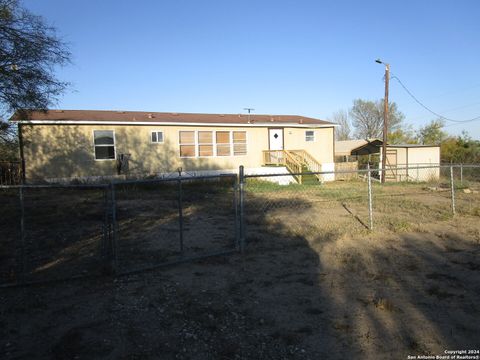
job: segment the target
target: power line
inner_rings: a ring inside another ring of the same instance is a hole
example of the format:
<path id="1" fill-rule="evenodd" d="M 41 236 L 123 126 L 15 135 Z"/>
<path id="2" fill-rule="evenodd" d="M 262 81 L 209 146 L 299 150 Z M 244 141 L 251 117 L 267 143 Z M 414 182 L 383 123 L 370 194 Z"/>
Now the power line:
<path id="1" fill-rule="evenodd" d="M 480 116 L 475 117 L 471 119 L 465 120 L 457 120 L 449 118 L 446 117 L 432 110 L 425 105 L 419 100 L 412 93 L 402 82 L 397 76 L 392 76 L 391 79 L 396 79 L 406 92 L 422 107 L 429 112 L 438 117 L 447 121 L 450 121 L 456 123 L 466 123 L 478 120 L 480 120 Z"/>

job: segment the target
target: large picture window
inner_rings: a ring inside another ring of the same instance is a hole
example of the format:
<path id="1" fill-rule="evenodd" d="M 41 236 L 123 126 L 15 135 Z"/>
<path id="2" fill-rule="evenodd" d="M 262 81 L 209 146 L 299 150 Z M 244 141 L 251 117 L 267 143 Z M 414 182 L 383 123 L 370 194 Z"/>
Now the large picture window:
<path id="1" fill-rule="evenodd" d="M 179 131 L 179 139 L 180 157 L 195 157 L 236 156 L 247 155 L 247 140 L 246 131 L 213 131 L 199 130 L 197 131 Z"/>
<path id="2" fill-rule="evenodd" d="M 115 139 L 113 130 L 94 130 L 94 146 L 95 160 L 115 160 Z"/>

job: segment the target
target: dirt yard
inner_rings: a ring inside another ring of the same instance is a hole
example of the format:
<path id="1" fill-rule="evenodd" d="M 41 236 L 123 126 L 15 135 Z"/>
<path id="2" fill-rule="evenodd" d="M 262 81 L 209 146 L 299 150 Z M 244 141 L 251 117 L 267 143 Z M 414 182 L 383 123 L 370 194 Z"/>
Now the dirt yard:
<path id="1" fill-rule="evenodd" d="M 456 217 L 451 216 L 448 195 L 421 187 L 393 188 L 377 191 L 374 204 L 374 232 L 367 230 L 368 214 L 365 207 L 364 184 L 359 182 L 350 193 L 351 184 L 333 185 L 329 188 L 287 188 L 283 191 L 259 187 L 250 192 L 246 200 L 248 245 L 245 254 L 217 257 L 117 278 L 103 276 L 41 285 L 2 289 L 0 293 L 0 357 L 7 359 L 322 359 L 406 359 L 408 355 L 441 354 L 448 349 L 479 349 L 480 317 L 480 232 L 477 194 L 462 194 L 463 202 Z M 225 227 L 225 210 L 209 217 L 202 212 L 195 211 L 193 202 L 187 213 L 187 225 L 192 226 L 196 215 L 204 225 L 197 228 L 207 237 L 209 227 Z M 140 220 L 123 224 L 133 233 L 135 229 L 147 240 L 149 232 L 167 226 L 163 220 L 154 225 L 149 214 L 147 227 Z M 212 194 L 195 198 L 195 206 L 207 209 L 212 207 Z M 123 199 L 124 214 L 135 216 L 138 203 Z M 155 208 L 152 201 L 139 206 L 148 214 Z M 218 239 L 220 232 L 216 228 L 211 233 Z M 147 197 L 151 200 L 156 198 L 150 193 Z"/>

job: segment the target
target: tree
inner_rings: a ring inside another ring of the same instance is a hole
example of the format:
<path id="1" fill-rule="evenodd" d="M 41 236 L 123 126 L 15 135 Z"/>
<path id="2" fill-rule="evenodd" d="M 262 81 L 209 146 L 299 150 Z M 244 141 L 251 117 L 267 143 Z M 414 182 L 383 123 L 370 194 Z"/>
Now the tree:
<path id="1" fill-rule="evenodd" d="M 444 127 L 444 121 L 440 119 L 436 120 L 432 120 L 429 124 L 424 126 L 419 129 L 419 139 L 422 144 L 431 145 L 437 145 L 442 143 L 449 135 L 441 129 Z"/>
<path id="2" fill-rule="evenodd" d="M 455 137 L 450 137 L 444 140 L 441 145 L 441 158 L 442 162 L 453 163 L 476 163 L 480 162 L 480 141 L 474 140 L 465 132 L 463 132 L 462 135 Z"/>
<path id="3" fill-rule="evenodd" d="M 348 113 L 344 110 L 339 110 L 332 115 L 331 120 L 331 121 L 340 125 L 340 126 L 335 129 L 335 134 L 337 142 L 338 141 L 347 140 L 351 139 L 350 132 L 351 134 L 350 122 L 349 124 Z"/>
<path id="4" fill-rule="evenodd" d="M 57 79 L 54 75 L 55 67 L 66 65 L 70 60 L 70 54 L 65 44 L 57 36 L 53 27 L 48 26 L 42 18 L 33 14 L 20 6 L 18 0 L 0 0 L 0 114 L 2 118 L 14 111 L 29 109 L 46 109 L 55 102 L 57 98 L 65 89 L 68 84 Z M 15 141 L 15 132 L 10 124 L 0 119 L 0 147 Z"/>
<path id="5" fill-rule="evenodd" d="M 355 99 L 349 114 L 352 120 L 352 124 L 355 130 L 355 137 L 366 139 L 373 138 L 382 138 L 383 131 L 384 111 L 384 100 L 375 101 L 368 101 L 360 99 Z M 404 119 L 404 115 L 399 111 L 396 104 L 393 102 L 389 104 L 388 125 L 389 131 L 392 132 L 400 128 Z"/>
<path id="6" fill-rule="evenodd" d="M 399 128 L 393 131 L 389 132 L 388 137 L 388 143 L 391 144 L 415 144 L 419 143 L 411 127 L 406 127 L 404 128 Z"/>

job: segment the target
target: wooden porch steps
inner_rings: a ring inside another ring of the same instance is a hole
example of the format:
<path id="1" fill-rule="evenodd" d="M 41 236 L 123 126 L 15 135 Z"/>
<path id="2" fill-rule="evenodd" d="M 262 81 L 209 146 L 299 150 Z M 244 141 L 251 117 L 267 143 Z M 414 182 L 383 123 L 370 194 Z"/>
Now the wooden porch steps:
<path id="1" fill-rule="evenodd" d="M 271 150 L 263 152 L 264 156 L 264 165 L 278 165 L 285 166 L 290 173 L 295 174 L 302 174 L 300 175 L 293 175 L 296 181 L 301 184 L 310 183 L 310 184 L 317 183 L 322 180 L 321 175 L 314 173 L 321 171 L 321 165 L 314 157 L 304 150 Z"/>

